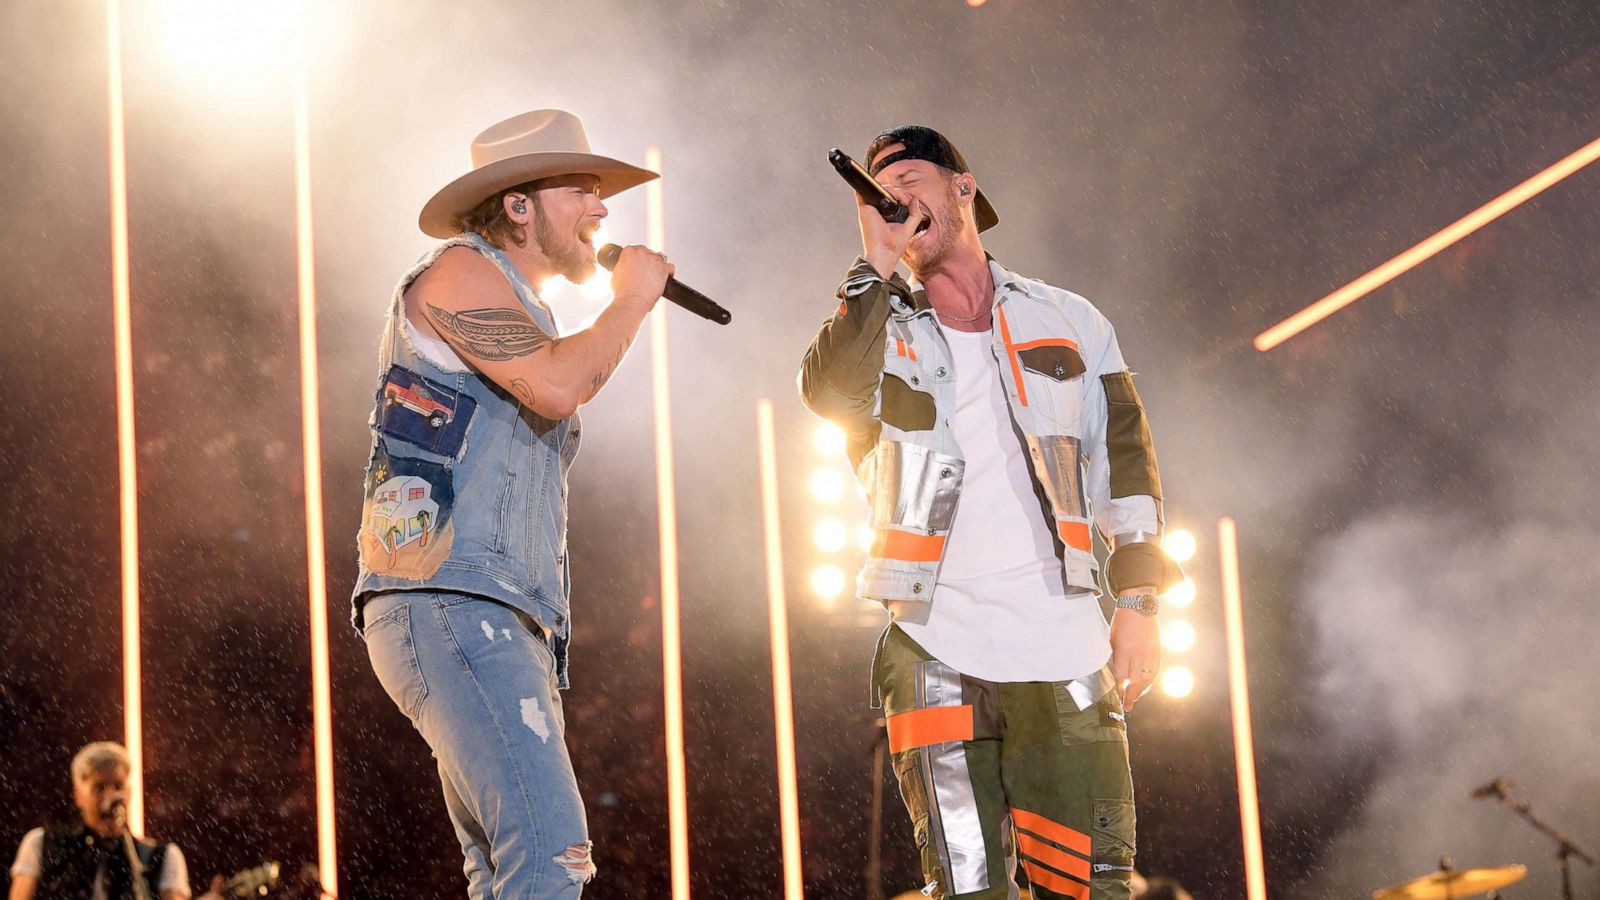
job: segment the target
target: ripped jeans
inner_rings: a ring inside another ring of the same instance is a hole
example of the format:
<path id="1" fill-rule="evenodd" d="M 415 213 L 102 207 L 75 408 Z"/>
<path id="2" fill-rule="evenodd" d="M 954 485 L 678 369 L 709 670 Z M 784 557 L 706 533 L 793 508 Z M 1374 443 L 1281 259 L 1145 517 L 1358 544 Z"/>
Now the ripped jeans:
<path id="1" fill-rule="evenodd" d="M 363 633 L 371 663 L 386 692 L 429 744 L 437 761 L 446 805 L 464 854 L 464 868 L 472 900 L 572 900 L 595 873 L 584 811 L 564 737 L 564 718 L 554 672 L 554 656 L 535 620 L 510 607 L 468 595 L 428 592 L 398 592 L 374 596 L 363 607 Z"/>

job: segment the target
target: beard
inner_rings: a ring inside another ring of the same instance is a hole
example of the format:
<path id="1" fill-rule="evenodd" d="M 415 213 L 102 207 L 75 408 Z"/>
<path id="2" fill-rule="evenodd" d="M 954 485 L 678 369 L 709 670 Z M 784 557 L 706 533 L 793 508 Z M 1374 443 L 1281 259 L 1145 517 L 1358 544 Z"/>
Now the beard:
<path id="1" fill-rule="evenodd" d="M 559 275 L 576 284 L 586 281 L 596 273 L 596 261 L 592 249 L 580 239 L 577 229 L 569 233 L 561 233 L 547 216 L 536 193 L 532 199 L 534 208 L 533 237 L 541 253 L 548 259 Z"/>
<path id="2" fill-rule="evenodd" d="M 927 271 L 936 267 L 951 251 L 964 225 L 957 200 L 954 179 L 948 183 L 946 202 L 933 218 L 938 231 L 936 242 L 931 246 L 908 248 L 906 255 L 907 265 L 914 271 Z"/>

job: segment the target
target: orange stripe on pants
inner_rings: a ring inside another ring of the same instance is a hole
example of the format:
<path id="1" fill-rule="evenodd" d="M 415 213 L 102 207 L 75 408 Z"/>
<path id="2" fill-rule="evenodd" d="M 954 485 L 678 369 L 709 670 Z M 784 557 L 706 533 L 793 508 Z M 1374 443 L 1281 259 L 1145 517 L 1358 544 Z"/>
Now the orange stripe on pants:
<path id="1" fill-rule="evenodd" d="M 1011 811 L 1015 825 L 1067 848 L 1086 857 L 1092 855 L 1092 842 L 1088 835 L 1055 822 L 1035 813 L 1013 807 Z"/>
<path id="2" fill-rule="evenodd" d="M 1090 879 L 1091 871 L 1089 862 L 1081 857 L 1072 855 L 1043 840 L 1037 838 L 1026 832 L 1019 831 L 1017 835 L 1020 853 L 1034 861 L 1086 881 Z"/>
<path id="3" fill-rule="evenodd" d="M 879 529 L 871 552 L 872 556 L 912 562 L 938 562 L 941 558 L 946 537 L 938 535 L 926 535 L 892 529 Z"/>
<path id="4" fill-rule="evenodd" d="M 1089 885 L 1068 879 L 1040 865 L 1024 859 L 1023 864 L 1031 883 L 1075 900 L 1089 900 L 1090 894 Z"/>
<path id="5" fill-rule="evenodd" d="M 887 723 L 890 751 L 895 752 L 940 743 L 972 740 L 974 735 L 974 711 L 971 705 L 930 707 L 910 711 L 889 717 Z"/>

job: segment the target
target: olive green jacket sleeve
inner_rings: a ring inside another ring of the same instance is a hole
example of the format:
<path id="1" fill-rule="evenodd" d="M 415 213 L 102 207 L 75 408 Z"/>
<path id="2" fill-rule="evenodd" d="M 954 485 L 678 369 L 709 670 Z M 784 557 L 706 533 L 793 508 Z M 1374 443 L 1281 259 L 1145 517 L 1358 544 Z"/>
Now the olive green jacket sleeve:
<path id="1" fill-rule="evenodd" d="M 908 307 L 913 301 L 908 284 L 897 274 L 887 281 L 863 258 L 856 259 L 836 293 L 841 301 L 834 313 L 827 318 L 804 355 L 798 379 L 802 401 L 812 412 L 837 424 L 846 432 L 848 452 L 853 465 L 858 465 L 877 440 L 880 424 L 875 416 L 876 398 L 883 368 L 886 325 L 893 297 L 899 297 Z"/>

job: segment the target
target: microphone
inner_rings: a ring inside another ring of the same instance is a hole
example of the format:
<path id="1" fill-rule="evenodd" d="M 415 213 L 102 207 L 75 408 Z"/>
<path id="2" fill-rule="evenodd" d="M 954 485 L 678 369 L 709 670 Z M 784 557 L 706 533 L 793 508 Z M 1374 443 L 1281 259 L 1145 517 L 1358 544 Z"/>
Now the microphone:
<path id="1" fill-rule="evenodd" d="M 706 296 L 669 276 L 665 284 L 662 296 L 666 299 L 695 314 L 722 325 L 727 325 L 731 320 L 731 313 Z M 607 244 L 598 250 L 597 259 L 601 266 L 609 271 L 613 269 L 619 260 L 622 248 L 615 244 Z"/>
<path id="2" fill-rule="evenodd" d="M 878 211 L 885 221 L 898 224 L 906 222 L 910 210 L 900 203 L 859 164 L 838 148 L 831 148 L 828 153 L 828 160 L 858 194 Z"/>
<path id="3" fill-rule="evenodd" d="M 1503 796 L 1510 783 L 1501 778 L 1497 778 L 1491 782 L 1474 789 L 1469 794 L 1470 799 L 1480 799 L 1492 796 L 1498 797 Z"/>
<path id="4" fill-rule="evenodd" d="M 113 821 L 119 831 L 126 828 L 126 820 L 127 816 L 126 805 L 126 801 L 119 797 L 112 800 L 107 810 Z"/>

